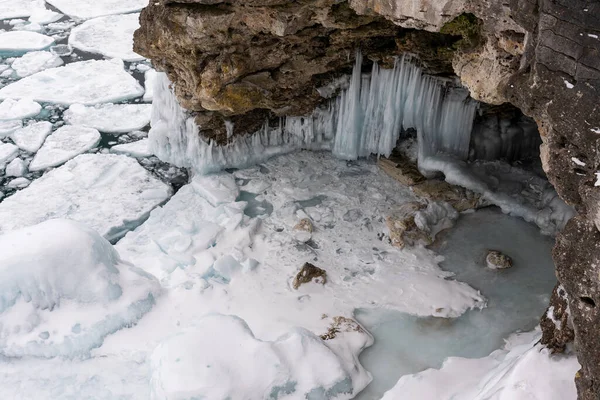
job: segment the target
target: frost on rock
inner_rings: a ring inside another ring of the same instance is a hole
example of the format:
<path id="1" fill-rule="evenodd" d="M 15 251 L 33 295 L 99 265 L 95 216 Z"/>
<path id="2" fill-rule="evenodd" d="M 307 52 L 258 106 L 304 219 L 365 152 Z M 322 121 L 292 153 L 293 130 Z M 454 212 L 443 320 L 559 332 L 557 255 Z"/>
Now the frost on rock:
<path id="1" fill-rule="evenodd" d="M 10 136 L 15 144 L 20 148 L 26 151 L 34 153 L 38 151 L 44 142 L 46 138 L 52 131 L 52 124 L 47 121 L 39 121 L 22 128 L 20 123 L 19 127 L 12 131 Z"/>
<path id="2" fill-rule="evenodd" d="M 0 90 L 0 99 L 13 98 L 30 98 L 37 101 L 55 103 L 66 105 L 78 103 L 89 105 L 126 100 L 141 96 L 145 91 L 133 77 L 125 71 L 123 61 L 116 59 L 110 60 L 93 60 L 77 62 L 60 67 L 48 69 L 37 73 L 10 84 Z"/>
<path id="3" fill-rule="evenodd" d="M 29 17 L 35 10 L 39 9 L 39 0 L 0 0 L 0 20 L 9 19 L 25 17 Z"/>
<path id="4" fill-rule="evenodd" d="M 125 154 L 135 158 L 142 158 L 149 157 L 153 155 L 149 148 L 149 139 L 143 139 L 138 141 L 130 143 L 118 145 L 114 146 L 110 149 L 111 153 L 120 154 Z"/>
<path id="5" fill-rule="evenodd" d="M 80 125 L 94 128 L 102 132 L 115 133 L 123 133 L 141 129 L 149 124 L 152 110 L 152 106 L 148 104 L 104 104 L 86 107 L 80 104 L 73 104 L 64 114 L 64 118 L 67 123 L 74 125 Z"/>
<path id="6" fill-rule="evenodd" d="M 18 152 L 18 147 L 12 144 L 8 143 L 1 143 L 0 141 L 0 167 L 9 162 L 17 156 Z"/>
<path id="7" fill-rule="evenodd" d="M 574 354 L 565 355 L 552 355 L 550 350 L 538 344 L 541 335 L 538 331 L 510 336 L 504 349 L 498 350 L 487 357 L 474 359 L 452 357 L 447 359 L 440 370 L 429 369 L 417 374 L 403 376 L 393 388 L 385 394 L 382 400 L 412 399 L 427 400 L 465 400 L 480 399 L 525 400 L 533 399 L 554 400 L 577 400 L 577 393 L 573 378 L 580 367 Z"/>
<path id="8" fill-rule="evenodd" d="M 41 50 L 47 48 L 55 42 L 53 38 L 39 33 L 26 31 L 10 31 L 6 32 L 0 33 L 0 52 L 9 53 L 24 53 L 33 50 Z"/>
<path id="9" fill-rule="evenodd" d="M 37 171 L 60 165 L 75 157 L 96 147 L 99 143 L 101 139 L 101 135 L 96 129 L 79 126 L 71 126 L 67 125 L 58 129 L 51 135 L 46 140 L 35 156 L 30 165 L 30 171 Z"/>
<path id="10" fill-rule="evenodd" d="M 21 119 L 33 117 L 39 114 L 42 108 L 40 104 L 36 102 L 27 99 L 15 100 L 11 99 L 7 99 L 0 103 L 0 120 L 21 120 Z"/>
<path id="11" fill-rule="evenodd" d="M 0 236 L 0 355 L 7 357 L 20 357 L 24 356 L 49 357 L 62 356 L 70 358 L 88 354 L 90 350 L 100 346 L 106 336 L 135 323 L 152 308 L 156 298 L 160 293 L 160 286 L 154 278 L 128 263 L 123 262 L 113 247 L 95 231 L 77 222 L 59 219 L 54 219 Z"/>
<path id="12" fill-rule="evenodd" d="M 370 379 L 356 358 L 352 364 L 338 357 L 335 351 L 328 347 L 327 343 L 309 331 L 298 328 L 272 342 L 258 340 L 245 322 L 235 316 L 213 315 L 202 318 L 196 326 L 163 341 L 153 352 L 151 362 L 152 373 L 151 382 L 151 398 L 155 400 L 179 400 L 199 398 L 214 399 L 340 399 L 351 399 L 369 383 Z"/>
<path id="13" fill-rule="evenodd" d="M 144 73 L 145 81 L 144 80 L 145 92 L 143 97 L 143 101 L 148 102 L 152 102 L 154 94 L 154 87 L 156 84 L 157 71 L 154 69 L 150 69 Z"/>
<path id="14" fill-rule="evenodd" d="M 166 200 L 171 194 L 171 188 L 154 177 L 134 160 L 126 156 L 97 154 L 84 154 L 49 172 L 33 182 L 28 188 L 4 200 L 0 205 L 0 234 L 24 227 L 31 226 L 52 218 L 66 218 L 82 222 L 94 229 L 109 240 L 116 240 L 129 230 L 133 229 L 146 219 L 151 210 Z"/>
<path id="15" fill-rule="evenodd" d="M 61 66 L 63 64 L 63 60 L 58 56 L 48 51 L 34 51 L 26 54 L 14 61 L 11 66 L 16 72 L 19 77 L 25 77 L 47 69 Z"/>
<path id="16" fill-rule="evenodd" d="M 134 14 L 114 15 L 91 19 L 73 29 L 69 37 L 69 45 L 73 47 L 87 52 L 100 54 L 110 58 L 119 58 L 125 61 L 139 61 L 145 58 L 133 52 L 133 34 L 135 30 L 139 28 L 139 12 Z"/>
<path id="17" fill-rule="evenodd" d="M 81 19 L 88 19 L 108 15 L 129 13 L 139 11 L 148 5 L 148 0 L 105 0 L 101 1 L 93 0 L 46 0 L 48 3 L 57 8 L 62 12 L 74 18 Z"/>

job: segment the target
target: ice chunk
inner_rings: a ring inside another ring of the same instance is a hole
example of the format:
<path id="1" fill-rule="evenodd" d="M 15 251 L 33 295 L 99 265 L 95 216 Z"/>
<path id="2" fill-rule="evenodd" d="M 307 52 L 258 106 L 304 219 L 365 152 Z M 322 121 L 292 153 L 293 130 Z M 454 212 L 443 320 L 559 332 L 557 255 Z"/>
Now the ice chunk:
<path id="1" fill-rule="evenodd" d="M 5 99 L 0 105 L 0 120 L 18 120 L 35 116 L 39 114 L 41 110 L 41 106 L 39 103 L 26 99 L 17 100 L 9 99 Z"/>
<path id="2" fill-rule="evenodd" d="M 54 38 L 34 32 L 24 31 L 10 31 L 6 32 L 0 33 L 0 52 L 15 53 L 24 53 L 33 50 L 41 50 L 47 48 L 54 43 Z"/>
<path id="3" fill-rule="evenodd" d="M 23 177 L 19 177 L 10 181 L 7 186 L 10 188 L 24 188 L 28 186 L 32 182 L 28 179 Z"/>
<path id="4" fill-rule="evenodd" d="M 43 24 L 41 25 L 52 23 L 57 21 L 63 17 L 63 14 L 61 14 L 45 8 L 35 8 L 29 17 L 29 21 L 33 23 Z"/>
<path id="5" fill-rule="evenodd" d="M 39 4 L 38 0 L 0 0 L 0 19 L 10 19 L 22 17 L 29 17 L 35 10 L 39 9 Z"/>
<path id="6" fill-rule="evenodd" d="M 15 131 L 22 127 L 22 121 L 20 120 L 12 120 L 10 121 L 0 121 L 0 138 L 2 138 L 8 136 Z"/>
<path id="7" fill-rule="evenodd" d="M 152 102 L 153 99 L 154 89 L 156 82 L 157 73 L 155 69 L 150 69 L 144 73 L 145 80 L 144 84 L 145 88 L 145 92 L 143 97 L 143 101 L 148 102 Z"/>
<path id="8" fill-rule="evenodd" d="M 149 149 L 149 139 L 143 139 L 138 141 L 130 143 L 113 146 L 110 150 L 112 153 L 119 154 L 125 154 L 135 158 L 143 158 L 148 157 L 152 155 L 152 153 Z"/>
<path id="9" fill-rule="evenodd" d="M 47 0 L 48 3 L 57 8 L 62 12 L 74 18 L 81 19 L 88 19 L 108 15 L 129 13 L 139 11 L 148 5 L 148 0 L 105 0 L 101 1 L 93 0 Z"/>
<path id="10" fill-rule="evenodd" d="M 73 47 L 87 52 L 100 54 L 112 58 L 119 58 L 125 61 L 139 61 L 145 58 L 133 52 L 133 34 L 135 30 L 139 28 L 139 12 L 134 14 L 114 15 L 91 19 L 78 26 L 72 30 L 69 39 L 69 44 Z"/>
<path id="11" fill-rule="evenodd" d="M 219 399 L 241 399 L 286 398 L 327 399 L 350 399 L 368 383 L 368 377 L 361 373 L 362 368 L 356 359 L 351 366 L 343 360 L 318 337 L 306 330 L 298 328 L 272 342 L 258 340 L 243 320 L 233 316 L 213 315 L 201 319 L 198 325 L 163 341 L 153 352 L 151 362 L 152 374 L 151 383 L 153 399 L 171 400 L 196 398 Z"/>
<path id="12" fill-rule="evenodd" d="M 12 144 L 8 143 L 1 143 L 0 141 L 0 167 L 13 159 L 17 156 L 18 152 L 18 147 Z"/>
<path id="13" fill-rule="evenodd" d="M 11 137 L 15 144 L 20 148 L 26 151 L 34 153 L 37 152 L 44 142 L 46 138 L 52 131 L 52 124 L 47 121 L 42 121 L 33 123 L 22 128 L 20 128 L 21 125 L 19 120 L 19 127 L 12 132 Z"/>
<path id="14" fill-rule="evenodd" d="M 149 124 L 152 110 L 152 106 L 147 104 L 105 104 L 87 107 L 80 104 L 73 104 L 64 114 L 64 118 L 67 123 L 74 125 L 79 125 L 91 127 L 97 129 L 102 132 L 121 133 L 142 129 Z"/>
<path id="15" fill-rule="evenodd" d="M 21 177 L 27 173 L 27 165 L 23 160 L 19 158 L 16 158 L 8 164 L 5 171 L 6 176 L 19 177 Z"/>
<path id="16" fill-rule="evenodd" d="M 573 378 L 580 367 L 574 354 L 562 355 L 552 355 L 550 351 L 538 343 L 541 335 L 537 332 L 513 335 L 509 340 L 505 348 L 494 352 L 487 357 L 477 359 L 449 358 L 439 370 L 430 369 L 418 374 L 403 376 L 398 382 L 395 387 L 386 393 L 382 400 L 412 399 L 427 400 L 460 400 L 481 399 L 524 400 L 533 399 L 556 400 L 576 400 L 577 394 Z"/>
<path id="17" fill-rule="evenodd" d="M 63 60 L 58 56 L 48 51 L 36 51 L 28 53 L 21 57 L 15 60 L 11 66 L 16 72 L 19 77 L 25 77 L 49 68 L 59 67 L 63 64 Z"/>
<path id="18" fill-rule="evenodd" d="M 31 98 L 37 101 L 55 103 L 67 105 L 78 103 L 90 105 L 114 101 L 122 101 L 140 96 L 145 92 L 135 79 L 124 70 L 122 61 L 118 59 L 111 60 L 91 60 L 72 63 L 61 67 L 48 69 L 29 76 L 0 89 L 0 99 L 13 98 Z"/>
<path id="19" fill-rule="evenodd" d="M 154 177 L 134 160 L 126 156 L 98 154 L 86 154 L 77 157 L 59 168 L 52 170 L 33 182 L 28 188 L 12 196 L 0 203 L 0 233 L 5 233 L 12 230 L 37 224 L 50 218 L 66 218 L 80 221 L 93 228 L 109 240 L 114 240 L 120 237 L 127 231 L 134 228 L 146 219 L 152 209 L 167 199 L 171 193 L 170 187 Z"/>
<path id="20" fill-rule="evenodd" d="M 96 129 L 78 126 L 71 126 L 67 125 L 58 129 L 51 135 L 46 140 L 35 156 L 30 165 L 30 171 L 37 171 L 60 165 L 73 158 L 97 146 L 101 139 L 101 135 Z"/>
<path id="21" fill-rule="evenodd" d="M 160 293 L 158 282 L 152 277 L 130 264 L 122 262 L 118 254 L 110 244 L 93 230 L 73 221 L 56 219 L 0 236 L 0 355 L 11 357 L 31 356 L 44 357 L 64 356 L 73 357 L 88 354 L 90 350 L 101 345 L 106 336 L 118 330 L 132 325 L 151 309 L 155 299 Z"/>

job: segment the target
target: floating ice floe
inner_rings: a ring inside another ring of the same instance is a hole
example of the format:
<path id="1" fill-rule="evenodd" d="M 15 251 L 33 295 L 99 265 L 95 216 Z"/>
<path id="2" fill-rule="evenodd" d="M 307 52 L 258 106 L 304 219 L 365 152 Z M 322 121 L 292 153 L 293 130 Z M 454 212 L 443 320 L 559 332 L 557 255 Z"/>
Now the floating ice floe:
<path id="1" fill-rule="evenodd" d="M 36 102 L 27 99 L 15 100 L 11 99 L 7 99 L 0 103 L 0 120 L 6 121 L 7 120 L 20 120 L 24 118 L 28 118 L 33 117 L 39 114 L 42 108 L 40 104 Z"/>
<path id="2" fill-rule="evenodd" d="M 93 60 L 77 62 L 60 67 L 48 69 L 29 76 L 8 85 L 0 90 L 0 99 L 13 98 L 31 98 L 37 101 L 68 105 L 79 103 L 88 105 L 125 100 L 141 96 L 145 91 L 133 77 L 124 70 L 122 61 L 118 59 L 110 60 Z"/>
<path id="3" fill-rule="evenodd" d="M 6 176 L 19 177 L 21 177 L 27 173 L 27 165 L 23 160 L 19 158 L 16 158 L 8 164 L 5 171 Z"/>
<path id="4" fill-rule="evenodd" d="M 79 126 L 71 126 L 67 125 L 58 129 L 46 139 L 43 145 L 36 154 L 29 167 L 31 171 L 37 171 L 60 165 L 75 157 L 96 147 L 99 143 L 101 139 L 101 135 L 96 129 Z"/>
<path id="5" fill-rule="evenodd" d="M 456 358 L 448 358 L 439 370 L 429 369 L 417 374 L 403 376 L 398 382 L 395 387 L 386 393 L 382 400 L 412 399 L 427 400 L 458 400 L 487 399 L 526 400 L 533 399 L 556 400 L 577 400 L 577 393 L 573 378 L 580 367 L 574 354 L 562 355 L 552 355 L 550 350 L 539 344 L 540 335 L 537 331 L 511 336 L 504 349 L 493 352 L 490 356 L 478 359 Z"/>
<path id="6" fill-rule="evenodd" d="M 20 148 L 26 151 L 34 153 L 38 151 L 44 142 L 46 138 L 51 132 L 53 127 L 51 123 L 47 121 L 42 121 L 33 123 L 22 128 L 19 127 L 12 131 L 10 136 L 15 144 Z"/>
<path id="7" fill-rule="evenodd" d="M 1 143 L 0 141 L 0 167 L 9 162 L 17 156 L 18 152 L 18 147 L 12 144 L 8 143 Z"/>
<path id="8" fill-rule="evenodd" d="M 27 226 L 31 226 L 51 218 L 66 218 L 82 222 L 94 229 L 109 240 L 115 240 L 144 221 L 152 209 L 166 200 L 171 194 L 171 188 L 154 177 L 134 160 L 126 156 L 97 154 L 85 154 L 75 158 L 64 165 L 45 174 L 34 182 L 26 189 L 4 200 L 0 205 L 0 233 L 4 233 Z"/>
<path id="9" fill-rule="evenodd" d="M 129 13 L 139 11 L 148 5 L 148 0 L 105 0 L 101 1 L 93 0 L 47 0 L 48 3 L 57 8 L 62 12 L 76 19 L 88 19 L 108 15 Z"/>
<path id="10" fill-rule="evenodd" d="M 15 71 L 19 77 L 25 77 L 47 69 L 61 66 L 63 64 L 63 60 L 58 56 L 48 51 L 34 51 L 26 54 L 14 61 L 11 66 Z"/>
<path id="11" fill-rule="evenodd" d="M 7 53 L 23 53 L 34 50 L 42 50 L 47 48 L 53 44 L 54 40 L 52 37 L 40 34 L 36 32 L 24 31 L 11 31 L 0 33 L 0 52 Z"/>
<path id="12" fill-rule="evenodd" d="M 20 120 L 13 120 L 9 121 L 0 121 L 0 138 L 6 137 L 18 129 L 22 127 L 22 121 Z"/>
<path id="13" fill-rule="evenodd" d="M 139 28 L 139 12 L 134 14 L 114 15 L 91 19 L 73 29 L 69 37 L 69 45 L 83 51 L 100 54 L 110 58 L 118 58 L 128 61 L 139 61 L 145 58 L 133 52 L 133 35 L 135 30 Z"/>
<path id="14" fill-rule="evenodd" d="M 135 158 L 142 158 L 149 157 L 153 155 L 149 148 L 149 139 L 143 139 L 138 141 L 130 143 L 118 145 L 114 146 L 110 148 L 111 153 L 128 155 Z"/>
<path id="15" fill-rule="evenodd" d="M 29 17 L 36 10 L 40 8 L 39 4 L 39 0 L 0 0 L 0 20 L 9 19 L 25 17 Z"/>
<path id="16" fill-rule="evenodd" d="M 57 21 L 63 17 L 63 14 L 58 13 L 48 9 L 39 7 L 33 10 L 28 20 L 32 23 L 37 23 L 42 25 L 52 23 Z"/>
<path id="17" fill-rule="evenodd" d="M 156 83 L 157 71 L 154 69 L 150 69 L 144 73 L 145 79 L 144 85 L 145 87 L 145 92 L 143 97 L 143 101 L 148 102 L 152 102 L 154 93 L 154 87 Z"/>
<path id="18" fill-rule="evenodd" d="M 64 114 L 64 118 L 67 123 L 74 125 L 80 125 L 95 128 L 102 132 L 115 133 L 123 133 L 141 129 L 149 124 L 152 110 L 152 106 L 148 104 L 103 104 L 89 107 L 79 104 L 73 104 Z"/>
<path id="19" fill-rule="evenodd" d="M 7 187 L 15 189 L 21 189 L 27 187 L 32 182 L 28 179 L 23 177 L 19 177 L 10 181 L 7 185 Z"/>
<path id="20" fill-rule="evenodd" d="M 124 263 L 112 246 L 95 231 L 75 221 L 56 219 L 0 236 L 0 355 L 7 357 L 35 356 L 48 358 L 58 356 L 72 358 L 88 354 L 90 350 L 101 345 L 106 336 L 118 330 L 132 325 L 151 309 L 160 291 L 160 286 L 154 278 L 128 263 Z"/>
<path id="21" fill-rule="evenodd" d="M 351 399 L 370 382 L 370 377 L 355 358 L 351 362 L 340 357 L 319 337 L 304 329 L 296 329 L 272 342 L 258 340 L 243 320 L 232 316 L 215 315 L 202 318 L 198 325 L 163 341 L 152 353 L 151 398 L 158 400 L 173 400 L 197 398 L 216 399 L 262 399 L 266 398 L 323 399 Z M 363 347 L 368 344 L 368 335 L 362 335 Z"/>

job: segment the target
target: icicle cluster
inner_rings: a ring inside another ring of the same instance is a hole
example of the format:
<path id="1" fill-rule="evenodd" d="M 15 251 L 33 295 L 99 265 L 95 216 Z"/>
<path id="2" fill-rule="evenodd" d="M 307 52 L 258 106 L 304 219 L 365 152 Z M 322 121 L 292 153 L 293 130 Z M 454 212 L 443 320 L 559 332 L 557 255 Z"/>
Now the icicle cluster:
<path id="1" fill-rule="evenodd" d="M 159 74 L 156 81 L 152 123 L 150 137 L 154 152 L 161 159 L 179 166 L 192 168 L 201 174 L 229 167 L 242 167 L 264 160 L 269 157 L 300 149 L 331 150 L 338 157 L 345 159 L 356 159 L 370 154 L 389 155 L 395 146 L 402 129 L 414 128 L 418 131 L 421 154 L 426 155 L 444 152 L 464 160 L 468 158 L 470 136 L 477 103 L 469 99 L 467 90 L 452 87 L 444 80 L 425 75 L 409 56 L 397 60 L 394 68 L 390 70 L 381 69 L 375 63 L 371 75 L 361 74 L 362 56 L 358 54 L 349 87 L 325 107 L 317 109 L 311 116 L 282 118 L 276 128 L 267 124 L 258 132 L 252 135 L 234 138 L 227 146 L 218 146 L 199 137 L 199 130 L 194 121 L 179 105 L 170 87 L 170 83 L 165 74 Z M 228 133 L 234 129 L 228 126 Z"/>

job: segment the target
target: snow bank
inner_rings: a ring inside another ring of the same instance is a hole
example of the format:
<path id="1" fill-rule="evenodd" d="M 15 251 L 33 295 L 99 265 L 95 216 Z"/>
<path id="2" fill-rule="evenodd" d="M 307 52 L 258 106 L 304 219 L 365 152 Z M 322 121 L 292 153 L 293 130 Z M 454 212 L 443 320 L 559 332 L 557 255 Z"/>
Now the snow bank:
<path id="1" fill-rule="evenodd" d="M 532 399 L 555 400 L 575 400 L 577 396 L 574 380 L 575 374 L 580 367 L 574 354 L 564 355 L 551 355 L 549 350 L 537 344 L 541 335 L 537 332 L 531 332 L 510 337 L 504 349 L 495 351 L 490 356 L 480 359 L 448 358 L 440 370 L 430 369 L 415 375 L 408 375 L 401 378 L 393 389 L 387 392 L 382 400 L 414 399 L 425 400 L 468 400 L 479 399 L 502 400 L 528 400 Z"/>
<path id="2" fill-rule="evenodd" d="M 80 104 L 73 104 L 64 114 L 65 121 L 70 124 L 86 126 L 97 129 L 102 132 L 117 133 L 122 133 L 142 129 L 150 123 L 152 106 L 148 104 L 104 104 L 86 107 Z"/>
<path id="3" fill-rule="evenodd" d="M 125 154 L 135 158 L 142 158 L 149 157 L 153 155 L 149 148 L 149 139 L 143 139 L 138 141 L 130 143 L 118 145 L 111 147 L 110 152 L 117 154 Z"/>
<path id="4" fill-rule="evenodd" d="M 0 120 L 20 120 L 24 118 L 28 118 L 33 117 L 39 114 L 42 108 L 40 104 L 36 102 L 26 99 L 17 100 L 9 99 L 5 99 L 0 105 Z"/>
<path id="5" fill-rule="evenodd" d="M 226 399 L 350 399 L 371 380 L 356 360 L 349 366 L 328 347 L 327 343 L 305 329 L 297 329 L 272 342 L 258 340 L 243 320 L 232 316 L 214 315 L 203 318 L 198 325 L 163 341 L 152 354 L 152 399 L 180 400 L 193 398 Z"/>
<path id="6" fill-rule="evenodd" d="M 101 139 L 100 133 L 96 129 L 77 126 L 70 126 L 66 125 L 53 132 L 46 140 L 35 156 L 30 165 L 30 171 L 37 171 L 60 165 L 75 157 L 96 147 L 99 143 Z"/>
<path id="7" fill-rule="evenodd" d="M 135 30 L 139 28 L 139 12 L 134 14 L 114 15 L 91 19 L 73 29 L 69 37 L 69 45 L 73 47 L 87 52 L 100 54 L 110 58 L 119 58 L 125 61 L 140 61 L 145 58 L 133 52 L 133 34 Z"/>
<path id="8" fill-rule="evenodd" d="M 0 33 L 0 52 L 11 53 L 23 53 L 34 50 L 41 50 L 47 48 L 54 43 L 54 38 L 34 32 L 24 31 L 10 31 L 6 32 Z"/>
<path id="9" fill-rule="evenodd" d="M 105 336 L 133 324 L 152 308 L 155 298 L 160 292 L 160 287 L 155 279 L 132 265 L 122 262 L 118 254 L 110 244 L 93 230 L 73 221 L 61 220 L 50 220 L 37 225 L 19 230 L 0 236 L 0 355 L 11 357 L 31 356 L 48 357 L 60 356 L 74 357 L 88 353 L 91 349 L 101 345 Z"/>
<path id="10" fill-rule="evenodd" d="M 17 229 L 37 224 L 50 218 L 66 218 L 82 222 L 94 229 L 110 241 L 120 237 L 127 231 L 134 228 L 147 218 L 150 211 L 169 197 L 171 191 L 169 186 L 155 178 L 134 160 L 126 156 L 95 154 L 86 154 L 79 156 L 60 167 L 45 174 L 34 182 L 26 189 L 0 202 L 0 233 L 4 233 Z"/>
<path id="11" fill-rule="evenodd" d="M 57 8 L 62 12 L 76 19 L 88 19 L 108 15 L 129 13 L 139 11 L 148 5 L 148 0 L 105 0 L 101 1 L 93 0 L 47 0 L 48 3 Z"/>
<path id="12" fill-rule="evenodd" d="M 145 92 L 135 79 L 124 70 L 122 61 L 118 59 L 111 60 L 95 60 L 76 62 L 60 67 L 48 69 L 29 76 L 8 85 L 0 90 L 0 99 L 13 98 L 31 98 L 37 101 L 55 103 L 66 105 L 78 103 L 89 105 L 101 103 L 121 101 L 140 96 Z"/>
<path id="13" fill-rule="evenodd" d="M 10 135 L 14 143 L 20 148 L 26 151 L 34 153 L 38 151 L 44 142 L 46 138 L 52 131 L 53 126 L 49 121 L 41 121 L 40 122 L 36 122 L 19 129 L 12 131 Z"/>
<path id="14" fill-rule="evenodd" d="M 25 77 L 47 69 L 61 66 L 63 64 L 63 60 L 58 56 L 48 51 L 35 51 L 26 54 L 14 61 L 11 66 L 16 72 L 19 77 Z"/>

